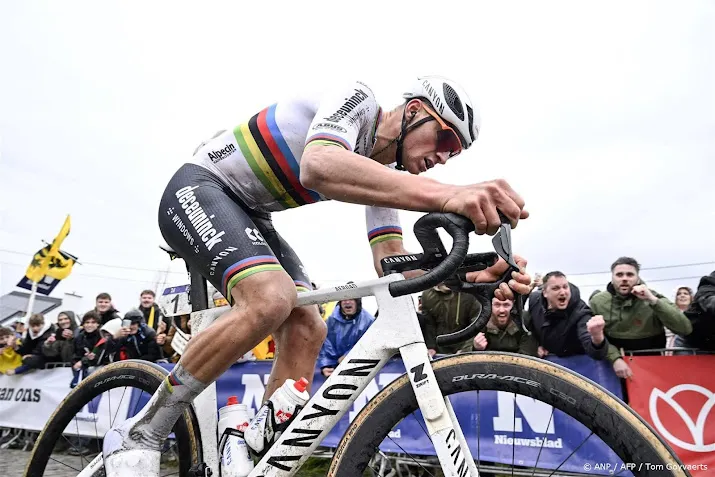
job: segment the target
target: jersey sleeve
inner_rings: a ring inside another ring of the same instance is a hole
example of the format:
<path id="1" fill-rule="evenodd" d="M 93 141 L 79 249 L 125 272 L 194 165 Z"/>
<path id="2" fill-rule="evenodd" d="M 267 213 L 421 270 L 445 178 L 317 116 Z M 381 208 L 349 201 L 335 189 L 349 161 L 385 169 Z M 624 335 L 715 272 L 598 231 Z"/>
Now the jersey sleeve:
<path id="1" fill-rule="evenodd" d="M 402 240 L 402 230 L 399 219 L 398 210 L 394 209 L 372 206 L 366 206 L 366 222 L 368 239 L 371 247 L 379 243 L 390 240 Z"/>
<path id="2" fill-rule="evenodd" d="M 338 145 L 350 151 L 354 151 L 361 131 L 369 128 L 379 111 L 379 107 L 372 91 L 366 84 L 357 81 L 353 83 L 326 93 L 321 100 L 314 118 L 310 126 L 306 139 L 306 147 L 318 144 Z"/>

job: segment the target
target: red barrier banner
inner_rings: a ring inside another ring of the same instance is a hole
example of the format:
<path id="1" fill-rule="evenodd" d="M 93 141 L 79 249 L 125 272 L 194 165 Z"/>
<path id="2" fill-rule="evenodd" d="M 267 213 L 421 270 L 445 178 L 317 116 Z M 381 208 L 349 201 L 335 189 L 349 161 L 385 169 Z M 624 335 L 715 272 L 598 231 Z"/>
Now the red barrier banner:
<path id="1" fill-rule="evenodd" d="M 698 477 L 715 475 L 715 392 L 715 355 L 699 355 L 695 356 L 636 356 L 626 358 L 634 376 L 627 381 L 628 404 L 651 425 L 679 456 L 691 474 Z"/>

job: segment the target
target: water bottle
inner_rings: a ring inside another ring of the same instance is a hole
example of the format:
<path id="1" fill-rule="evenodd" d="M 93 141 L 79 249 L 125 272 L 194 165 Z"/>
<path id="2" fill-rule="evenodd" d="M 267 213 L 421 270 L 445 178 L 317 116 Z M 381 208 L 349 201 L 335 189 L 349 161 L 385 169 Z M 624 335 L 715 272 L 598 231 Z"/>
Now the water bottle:
<path id="1" fill-rule="evenodd" d="M 246 477 L 255 466 L 242 435 L 249 426 L 250 418 L 247 405 L 238 403 L 237 396 L 229 396 L 226 406 L 219 409 L 219 416 L 218 429 L 220 442 L 219 447 L 221 458 L 221 477 Z"/>
<path id="2" fill-rule="evenodd" d="M 257 453 L 261 452 L 279 438 L 282 432 L 298 407 L 302 408 L 309 399 L 311 395 L 307 392 L 308 380 L 302 377 L 298 382 L 288 378 L 285 383 L 271 395 L 270 399 L 258 410 L 255 417 L 244 434 L 246 443 Z M 269 415 L 272 407 L 274 420 L 277 427 L 274 429 Z"/>

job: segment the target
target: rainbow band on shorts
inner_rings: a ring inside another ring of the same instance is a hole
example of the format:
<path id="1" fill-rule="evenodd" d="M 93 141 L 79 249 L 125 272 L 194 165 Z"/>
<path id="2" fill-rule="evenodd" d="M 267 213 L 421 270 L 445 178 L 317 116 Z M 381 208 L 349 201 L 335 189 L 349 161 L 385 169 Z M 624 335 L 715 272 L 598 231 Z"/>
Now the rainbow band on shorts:
<path id="1" fill-rule="evenodd" d="M 378 243 L 389 240 L 402 240 L 402 228 L 399 226 L 383 226 L 371 230 L 368 232 L 368 236 L 369 242 L 371 246 L 375 245 Z"/>
<path id="2" fill-rule="evenodd" d="M 308 283 L 296 280 L 294 280 L 294 282 L 296 289 L 298 293 L 310 291 L 312 290 L 312 286 Z"/>
<path id="3" fill-rule="evenodd" d="M 256 273 L 267 271 L 281 271 L 283 268 L 276 257 L 268 255 L 247 258 L 236 263 L 227 269 L 223 274 L 222 283 L 224 290 L 224 298 L 225 296 L 231 305 L 233 301 L 231 294 L 231 289 L 241 280 Z"/>

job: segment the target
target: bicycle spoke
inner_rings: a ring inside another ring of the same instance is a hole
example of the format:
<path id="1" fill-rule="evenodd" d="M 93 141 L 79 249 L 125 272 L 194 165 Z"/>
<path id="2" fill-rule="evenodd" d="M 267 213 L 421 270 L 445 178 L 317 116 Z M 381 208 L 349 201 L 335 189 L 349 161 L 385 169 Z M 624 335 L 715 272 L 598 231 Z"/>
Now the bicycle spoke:
<path id="1" fill-rule="evenodd" d="M 110 422 L 110 427 L 114 425 L 113 424 L 116 420 L 120 407 L 121 409 L 121 404 L 123 401 L 124 396 L 126 392 L 127 387 L 125 385 L 119 404 L 115 413 L 114 419 Z M 111 415 L 111 406 L 110 408 L 110 417 Z M 111 396 L 111 391 L 110 394 Z"/>
<path id="2" fill-rule="evenodd" d="M 140 401 L 144 391 L 142 389 L 140 395 L 135 404 L 135 406 L 133 410 L 132 415 L 136 415 L 137 407 Z"/>
<path id="3" fill-rule="evenodd" d="M 66 463 L 56 459 L 51 456 L 50 455 L 49 459 L 54 461 L 67 467 L 77 472 L 81 472 L 82 469 L 77 469 L 67 464 Z"/>
<path id="4" fill-rule="evenodd" d="M 550 473 L 548 477 L 552 477 L 561 467 L 561 466 L 569 460 L 571 456 L 575 454 L 586 442 L 594 433 L 593 429 L 592 431 L 591 429 L 591 433 L 583 440 L 581 444 L 575 448 L 557 468 L 553 470 L 551 474 Z"/>
<path id="5" fill-rule="evenodd" d="M 398 443 L 392 438 L 388 436 L 388 438 L 398 447 L 423 470 L 427 472 L 428 473 L 430 477 L 435 477 L 432 473 L 421 464 Z"/>
<path id="6" fill-rule="evenodd" d="M 534 464 L 532 471 L 532 477 L 535 475 L 536 468 L 537 468 L 541 453 L 543 449 L 544 443 L 546 442 L 546 438 L 550 424 L 554 415 L 555 408 L 552 405 L 552 409 L 549 420 L 547 424 L 546 429 L 543 435 L 542 442 L 541 446 L 540 446 L 536 461 Z"/>

